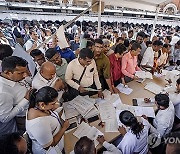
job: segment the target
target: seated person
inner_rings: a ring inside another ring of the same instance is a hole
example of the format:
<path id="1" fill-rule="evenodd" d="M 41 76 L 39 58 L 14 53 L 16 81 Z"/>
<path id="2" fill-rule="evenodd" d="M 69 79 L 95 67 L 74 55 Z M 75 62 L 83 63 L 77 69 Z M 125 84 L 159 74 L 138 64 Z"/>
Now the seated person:
<path id="1" fill-rule="evenodd" d="M 143 154 L 147 154 L 148 152 L 148 133 L 150 126 L 150 125 L 147 120 L 146 120 L 142 118 L 141 119 L 142 122 L 138 122 L 136 117 L 129 111 L 125 110 L 120 113 L 119 118 L 122 123 L 123 124 L 127 127 L 131 128 L 126 132 L 126 130 L 124 127 L 120 127 L 119 130 L 123 137 L 122 141 L 121 141 L 117 147 L 117 148 L 121 150 L 123 154 L 130 154 L 134 153 Z"/>
<path id="2" fill-rule="evenodd" d="M 32 152 L 35 154 L 45 154 L 49 148 L 53 148 L 53 147 L 57 150 L 57 154 L 63 151 L 64 145 L 64 134 L 66 130 L 69 126 L 69 123 L 66 119 L 65 123 L 61 118 L 61 112 L 59 113 L 55 112 L 56 107 L 55 105 L 58 100 L 58 93 L 54 88 L 46 86 L 38 90 L 38 91 L 34 90 L 31 94 L 30 99 L 30 103 L 29 108 L 27 113 L 26 124 L 26 129 L 29 136 L 32 141 Z"/>
<path id="3" fill-rule="evenodd" d="M 67 61 L 63 58 L 61 58 L 61 56 L 57 51 L 55 48 L 50 48 L 46 51 L 45 55 L 48 60 L 49 61 L 53 63 L 56 67 L 56 75 L 64 81 L 65 79 L 65 74 L 67 66 Z"/>
<path id="4" fill-rule="evenodd" d="M 170 102 L 169 97 L 165 94 L 157 94 L 155 97 L 155 104 L 157 105 L 158 111 L 156 115 L 155 119 L 153 119 L 153 125 L 151 125 L 150 131 L 151 133 L 155 133 L 157 136 L 161 138 L 170 133 L 173 126 L 174 120 L 175 111 L 172 102 Z M 145 115 L 144 118 L 146 118 Z"/>
<path id="5" fill-rule="evenodd" d="M 99 90 L 98 93 L 99 97 L 103 97 L 103 94 L 101 90 L 101 83 L 100 83 L 98 74 L 95 61 L 93 59 L 93 53 L 90 49 L 86 48 L 84 48 L 80 50 L 79 58 L 77 58 L 70 62 L 67 67 L 65 76 L 65 80 L 66 82 L 69 86 L 69 92 L 68 97 L 72 97 L 67 99 L 70 100 L 71 100 L 76 97 L 80 92 L 80 95 L 92 95 L 95 93 L 88 92 L 88 91 L 84 89 L 88 87 L 94 88 Z M 75 92 L 76 90 L 76 94 Z"/>
<path id="6" fill-rule="evenodd" d="M 3 154 L 26 154 L 27 150 L 27 143 L 25 139 L 22 136 L 21 137 L 19 133 L 15 132 L 14 133 L 2 135 L 0 138 L 0 151 L 1 151 L 0 153 Z"/>
<path id="7" fill-rule="evenodd" d="M 81 137 L 76 143 L 74 149 L 74 153 L 77 154 L 95 154 L 97 153 L 96 150 L 94 143 L 94 141 L 93 141 L 87 137 L 85 136 L 83 137 Z M 113 145 L 106 142 L 103 136 L 100 137 L 100 135 L 97 140 L 109 151 L 104 151 L 103 154 L 122 154 L 120 150 L 119 150 Z"/>
<path id="8" fill-rule="evenodd" d="M 176 82 L 177 84 L 176 85 L 177 87 L 175 92 L 174 93 L 170 93 L 169 96 L 170 100 L 173 104 L 175 109 L 175 121 L 173 121 L 177 124 L 180 123 L 180 77 Z"/>
<path id="9" fill-rule="evenodd" d="M 54 64 L 48 61 L 44 63 L 43 63 L 41 67 L 40 68 L 39 72 L 37 73 L 33 79 L 32 83 L 32 87 L 35 89 L 39 89 L 45 86 L 50 86 L 54 88 L 58 91 L 64 89 L 65 86 L 62 80 L 58 78 L 57 79 L 56 73 L 56 69 Z"/>
<path id="10" fill-rule="evenodd" d="M 42 50 L 36 49 L 35 49 L 31 51 L 30 54 L 34 60 L 34 61 L 36 65 L 36 69 L 39 70 L 41 65 L 46 61 L 44 54 L 40 51 Z"/>
<path id="11" fill-rule="evenodd" d="M 135 76 L 135 72 L 137 71 L 141 71 L 141 70 L 138 66 L 137 61 L 137 57 L 140 53 L 141 49 L 141 47 L 139 43 L 136 43 L 132 44 L 132 46 L 128 53 L 125 54 L 122 58 L 122 69 L 121 67 L 122 72 L 125 76 L 126 79 L 124 80 L 127 82 L 132 80 L 133 79 L 139 79 Z"/>
<path id="12" fill-rule="evenodd" d="M 126 50 L 126 47 L 124 45 L 120 44 L 116 46 L 115 51 L 114 53 L 109 56 L 110 63 L 111 75 L 111 81 L 113 86 L 113 90 L 119 83 L 123 82 L 121 83 L 125 84 L 124 77 L 121 71 L 121 67 L 122 67 L 121 63 L 121 59 Z"/>

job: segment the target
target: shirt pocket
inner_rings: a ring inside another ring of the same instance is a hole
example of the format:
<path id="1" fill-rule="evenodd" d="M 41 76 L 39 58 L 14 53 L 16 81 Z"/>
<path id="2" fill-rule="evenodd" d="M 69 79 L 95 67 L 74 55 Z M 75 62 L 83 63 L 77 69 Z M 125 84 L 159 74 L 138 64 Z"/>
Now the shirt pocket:
<path id="1" fill-rule="evenodd" d="M 88 70 L 87 69 L 86 73 L 85 73 L 87 78 L 92 78 L 94 74 L 94 69 L 93 68 Z"/>

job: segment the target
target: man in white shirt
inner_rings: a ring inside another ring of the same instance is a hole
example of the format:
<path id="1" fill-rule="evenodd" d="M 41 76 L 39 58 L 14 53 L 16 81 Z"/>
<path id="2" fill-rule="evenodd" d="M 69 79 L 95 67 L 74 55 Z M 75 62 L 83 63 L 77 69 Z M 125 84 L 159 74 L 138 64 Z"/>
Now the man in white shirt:
<path id="1" fill-rule="evenodd" d="M 0 78 L 0 129 L 0 136 L 7 133 L 11 133 L 17 131 L 17 126 L 16 121 L 17 123 L 21 122 L 24 126 L 22 129 L 25 129 L 25 115 L 26 110 L 28 107 L 29 92 L 30 92 L 22 83 L 21 85 L 21 81 L 27 76 L 28 72 L 27 62 L 23 59 L 19 57 L 13 56 L 12 56 L 4 59 L 3 58 L 2 65 L 2 72 Z M 21 121 L 16 120 L 19 118 Z M 16 119 L 15 121 L 15 117 L 19 117 Z"/>

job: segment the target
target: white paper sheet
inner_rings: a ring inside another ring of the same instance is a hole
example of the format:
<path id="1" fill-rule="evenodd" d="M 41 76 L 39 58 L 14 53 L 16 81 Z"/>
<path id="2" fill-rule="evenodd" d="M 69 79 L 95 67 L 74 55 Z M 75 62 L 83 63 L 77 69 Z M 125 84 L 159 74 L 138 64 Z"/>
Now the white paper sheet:
<path id="1" fill-rule="evenodd" d="M 144 98 L 136 98 L 137 102 L 137 104 L 138 106 L 151 107 L 155 105 L 155 103 L 153 102 L 155 102 L 154 98 L 150 98 L 151 102 L 147 103 L 144 102 Z"/>
<path id="2" fill-rule="evenodd" d="M 66 119 L 71 119 L 69 118 L 75 117 L 79 115 L 79 112 L 69 103 L 71 102 L 65 102 L 67 103 L 63 103 L 63 107 L 65 112 L 65 115 Z"/>
<path id="3" fill-rule="evenodd" d="M 119 127 L 120 126 L 124 126 L 121 122 L 119 118 L 120 113 L 124 110 L 116 110 L 116 119 Z"/>
<path id="4" fill-rule="evenodd" d="M 135 113 L 134 106 L 123 104 L 121 104 L 117 106 L 116 110 L 127 110 L 134 114 L 135 116 Z"/>
<path id="5" fill-rule="evenodd" d="M 145 115 L 148 117 L 156 118 L 155 117 L 155 113 L 153 107 L 143 107 L 135 106 L 135 112 L 136 116 L 140 116 Z"/>
<path id="6" fill-rule="evenodd" d="M 152 82 L 148 82 L 150 83 L 147 83 L 145 87 L 144 86 L 145 89 L 150 91 L 151 92 L 155 94 L 160 94 L 158 93 L 162 92 L 163 88 L 156 84 Z"/>
<path id="7" fill-rule="evenodd" d="M 116 118 L 112 119 L 106 120 L 105 125 L 105 132 L 118 132 L 118 123 Z"/>
<path id="8" fill-rule="evenodd" d="M 96 89 L 90 88 L 84 88 L 85 90 L 90 91 L 96 91 L 94 92 L 101 91 Z"/>
<path id="9" fill-rule="evenodd" d="M 120 83 L 116 88 L 122 93 L 126 94 L 127 95 L 128 95 L 132 93 L 133 89 L 130 88 L 125 86 L 124 85 Z"/>
<path id="10" fill-rule="evenodd" d="M 61 49 L 69 47 L 69 45 L 66 40 L 64 32 L 64 27 L 62 24 L 57 31 L 57 34 L 56 32 L 58 39 L 58 44 Z"/>
<path id="11" fill-rule="evenodd" d="M 152 74 L 150 72 L 140 71 L 136 71 L 135 73 L 135 77 L 136 75 L 138 78 L 147 79 L 145 78 L 153 79 Z"/>

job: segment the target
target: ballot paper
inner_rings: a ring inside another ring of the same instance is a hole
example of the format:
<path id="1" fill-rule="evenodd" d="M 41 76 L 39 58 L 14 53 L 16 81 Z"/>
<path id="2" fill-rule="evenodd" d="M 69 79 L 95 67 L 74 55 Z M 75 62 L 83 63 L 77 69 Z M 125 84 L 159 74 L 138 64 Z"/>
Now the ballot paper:
<path id="1" fill-rule="evenodd" d="M 135 116 L 135 113 L 134 106 L 123 104 L 121 104 L 117 106 L 116 109 L 117 110 L 127 110 L 134 114 Z"/>
<path id="2" fill-rule="evenodd" d="M 99 114 L 99 112 L 95 106 L 83 117 L 86 119 L 93 117 Z"/>
<path id="3" fill-rule="evenodd" d="M 153 107 L 142 107 L 136 106 L 134 107 L 135 111 L 135 115 L 138 116 L 147 115 L 145 116 L 149 117 L 155 118 L 155 113 Z"/>
<path id="4" fill-rule="evenodd" d="M 155 103 L 155 99 L 154 98 L 150 98 L 150 102 L 149 103 L 145 103 L 144 98 L 136 98 L 137 102 L 137 104 L 138 106 L 151 107 L 155 105 L 154 101 Z"/>
<path id="5" fill-rule="evenodd" d="M 116 118 L 112 119 L 106 120 L 105 125 L 105 132 L 118 132 L 118 123 Z"/>
<path id="6" fill-rule="evenodd" d="M 145 89 L 150 91 L 151 92 L 155 94 L 160 94 L 158 93 L 162 92 L 163 88 L 156 84 L 152 82 L 148 82 L 150 83 L 147 83 L 145 87 L 144 86 Z"/>
<path id="7" fill-rule="evenodd" d="M 64 31 L 64 27 L 62 24 L 57 31 L 56 33 L 58 38 L 58 46 L 62 49 L 69 47 L 69 43 L 68 45 L 67 41 L 65 37 Z"/>
<path id="8" fill-rule="evenodd" d="M 147 79 L 145 78 L 152 79 L 153 79 L 152 74 L 150 72 L 140 71 L 136 71 L 135 73 L 135 77 L 136 75 L 138 78 Z"/>
<path id="9" fill-rule="evenodd" d="M 99 109 L 101 120 L 102 122 L 106 122 L 106 120 L 113 119 L 115 118 L 115 109 L 111 103 L 102 103 L 104 104 L 99 104 Z"/>
<path id="10" fill-rule="evenodd" d="M 120 83 L 116 88 L 122 93 L 126 94 L 127 95 L 131 94 L 132 92 L 134 90 Z"/>
<path id="11" fill-rule="evenodd" d="M 65 102 L 67 103 L 63 103 L 63 106 L 65 114 L 66 119 L 69 119 L 75 117 L 79 115 L 79 113 L 71 104 L 71 102 Z"/>
<path id="12" fill-rule="evenodd" d="M 124 126 L 124 124 L 122 124 L 119 118 L 120 113 L 124 110 L 116 110 L 116 119 L 119 127 L 120 126 Z"/>
<path id="13" fill-rule="evenodd" d="M 104 134 L 95 127 L 94 126 L 92 127 L 86 123 L 84 122 L 82 122 L 78 127 L 74 133 L 72 134 L 75 136 L 79 139 L 84 136 L 86 136 L 92 140 L 94 141 L 96 147 L 98 144 L 100 143 L 96 140 L 98 136 L 98 135 L 102 135 Z"/>

